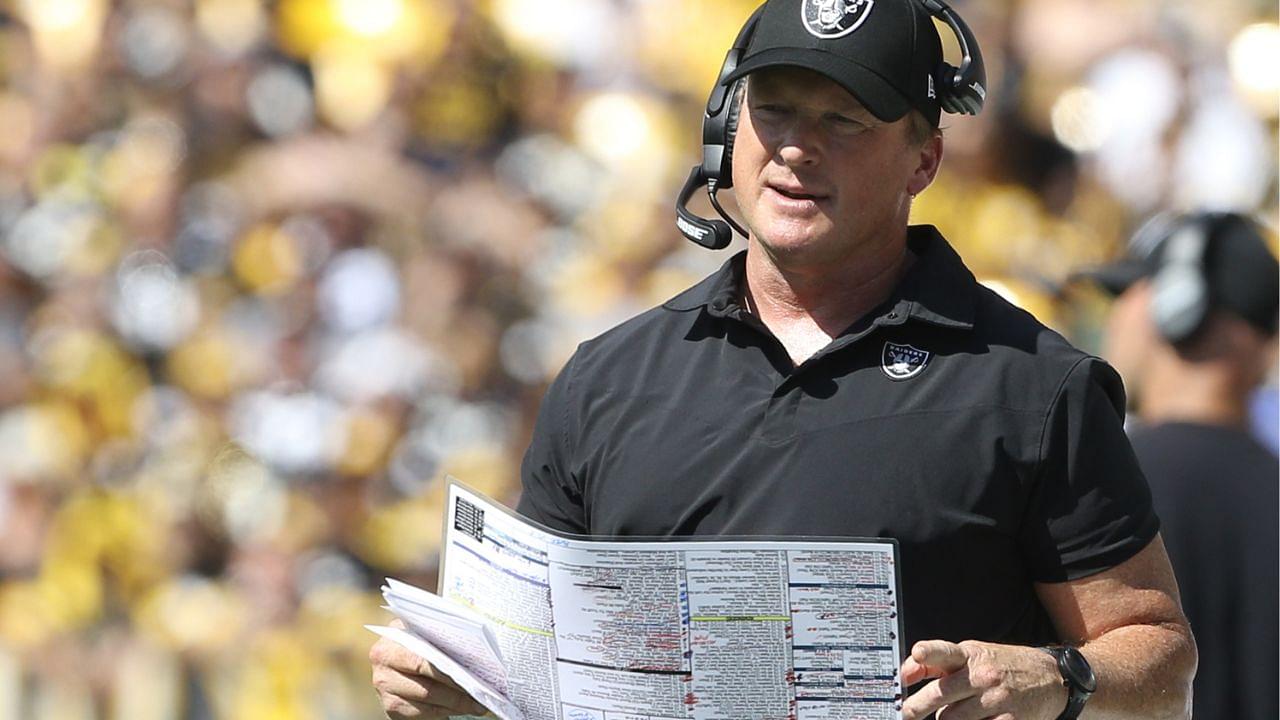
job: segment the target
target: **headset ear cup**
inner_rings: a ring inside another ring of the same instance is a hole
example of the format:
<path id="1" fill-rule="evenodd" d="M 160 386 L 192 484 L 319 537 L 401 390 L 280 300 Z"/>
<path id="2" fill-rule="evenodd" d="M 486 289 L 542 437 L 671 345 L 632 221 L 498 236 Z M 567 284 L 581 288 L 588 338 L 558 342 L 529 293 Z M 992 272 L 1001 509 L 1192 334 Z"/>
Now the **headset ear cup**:
<path id="1" fill-rule="evenodd" d="M 944 111 L 953 114 L 957 113 L 955 82 L 958 68 L 942 61 L 934 72 L 936 91 L 938 95 L 938 101 Z"/>
<path id="2" fill-rule="evenodd" d="M 717 199 L 717 190 L 732 186 L 732 151 L 738 123 L 742 91 L 746 80 L 738 80 L 726 87 L 723 82 L 736 68 L 740 58 L 747 48 L 765 7 L 762 3 L 746 21 L 725 58 L 716 84 L 709 94 L 702 124 L 702 161 L 693 167 L 677 198 L 676 206 L 678 230 L 690 241 L 711 249 L 720 249 L 729 246 L 734 230 L 745 237 L 750 233 L 722 209 Z M 695 191 L 706 186 L 712 206 L 724 221 L 702 218 L 689 211 L 687 205 Z"/>
<path id="3" fill-rule="evenodd" d="M 954 33 L 960 46 L 963 59 L 958 67 L 942 62 L 934 73 L 938 83 L 938 100 L 943 109 L 950 113 L 976 115 L 980 112 L 985 102 L 986 73 L 982 55 L 975 36 L 964 21 L 944 2 L 937 0 L 925 0 L 925 6 L 933 17 L 946 23 Z"/>
<path id="4" fill-rule="evenodd" d="M 936 69 L 934 73 L 938 88 L 940 93 L 945 96 L 953 89 L 955 82 L 958 69 L 946 62 L 941 62 Z"/>
<path id="5" fill-rule="evenodd" d="M 745 88 L 744 84 L 745 80 L 737 80 L 729 90 L 729 97 L 725 120 L 723 145 L 724 149 L 717 187 L 721 189 L 733 187 L 732 168 L 732 157 L 742 106 L 742 102 Z"/>
<path id="6" fill-rule="evenodd" d="M 1188 341 L 1200 328 L 1208 316 L 1210 303 L 1208 283 L 1205 276 L 1204 259 L 1210 231 L 1207 221 L 1197 219 L 1184 223 L 1169 236 L 1162 250 L 1161 266 L 1152 280 L 1151 314 L 1154 324 L 1161 336 L 1174 345 Z"/>
<path id="7" fill-rule="evenodd" d="M 1155 326 L 1167 341 L 1175 345 L 1191 338 L 1202 325 L 1208 310 L 1205 282 L 1196 270 L 1186 267 L 1172 267 L 1164 270 L 1153 280 L 1152 297 L 1152 315 Z"/>

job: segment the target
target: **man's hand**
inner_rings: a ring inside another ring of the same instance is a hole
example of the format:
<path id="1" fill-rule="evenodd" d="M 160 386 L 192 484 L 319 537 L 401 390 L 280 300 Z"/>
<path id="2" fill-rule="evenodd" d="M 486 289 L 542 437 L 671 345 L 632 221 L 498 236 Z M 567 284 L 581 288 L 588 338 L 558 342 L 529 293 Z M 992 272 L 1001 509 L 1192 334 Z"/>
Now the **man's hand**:
<path id="1" fill-rule="evenodd" d="M 370 650 L 369 657 L 372 667 L 372 682 L 379 695 L 383 710 L 393 720 L 408 718 L 424 720 L 437 720 L 457 715 L 485 715 L 488 711 L 446 676 L 436 671 L 428 662 L 389 639 L 380 638 Z M 404 624 L 397 619 L 392 622 L 392 626 L 403 628 Z"/>
<path id="2" fill-rule="evenodd" d="M 927 679 L 935 679 L 910 696 L 903 704 L 902 720 L 917 720 L 937 711 L 937 720 L 977 720 L 989 718 L 1004 720 L 1053 720 L 1065 709 L 1068 695 L 1054 657 L 1036 648 L 969 641 L 959 643 L 931 640 L 916 643 L 901 669 L 903 686 L 907 687 Z"/>

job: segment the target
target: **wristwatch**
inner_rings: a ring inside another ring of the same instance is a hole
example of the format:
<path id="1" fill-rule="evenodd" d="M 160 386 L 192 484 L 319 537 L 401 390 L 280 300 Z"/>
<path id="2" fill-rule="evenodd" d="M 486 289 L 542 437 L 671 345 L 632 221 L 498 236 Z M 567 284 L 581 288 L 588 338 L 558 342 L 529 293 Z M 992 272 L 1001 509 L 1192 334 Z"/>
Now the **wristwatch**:
<path id="1" fill-rule="evenodd" d="M 1040 648 L 1056 659 L 1063 683 L 1069 693 L 1066 707 L 1056 720 L 1077 720 L 1088 700 L 1097 688 L 1096 678 L 1088 661 L 1076 648 L 1068 646 L 1049 646 Z"/>

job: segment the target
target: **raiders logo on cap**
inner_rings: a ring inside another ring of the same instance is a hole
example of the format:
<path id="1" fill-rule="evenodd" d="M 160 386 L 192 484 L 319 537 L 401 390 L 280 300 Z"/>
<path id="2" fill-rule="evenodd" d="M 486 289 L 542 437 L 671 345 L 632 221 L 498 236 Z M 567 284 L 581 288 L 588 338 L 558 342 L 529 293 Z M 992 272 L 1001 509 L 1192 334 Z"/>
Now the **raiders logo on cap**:
<path id="1" fill-rule="evenodd" d="M 923 371 L 931 357 L 931 353 L 908 345 L 886 342 L 882 352 L 882 369 L 887 376 L 894 380 L 903 380 L 913 377 Z"/>
<path id="2" fill-rule="evenodd" d="M 801 6 L 802 20 L 807 30 L 814 36 L 826 39 L 842 37 L 856 30 L 866 19 L 874 4 L 874 0 L 804 0 Z"/>

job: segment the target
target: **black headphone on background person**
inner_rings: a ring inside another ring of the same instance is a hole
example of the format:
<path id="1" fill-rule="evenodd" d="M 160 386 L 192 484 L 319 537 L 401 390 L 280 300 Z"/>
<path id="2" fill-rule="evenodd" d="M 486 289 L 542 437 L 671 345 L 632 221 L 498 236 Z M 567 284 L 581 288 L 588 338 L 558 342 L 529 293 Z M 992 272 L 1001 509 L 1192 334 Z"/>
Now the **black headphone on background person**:
<path id="1" fill-rule="evenodd" d="M 1218 223 L 1214 215 L 1201 214 L 1189 217 L 1175 225 L 1160 249 L 1158 268 L 1152 276 L 1151 314 L 1153 322 L 1161 336 L 1172 344 L 1177 345 L 1191 339 L 1203 325 L 1209 313 L 1211 302 L 1205 263 L 1206 251 L 1210 237 Z"/>
<path id="2" fill-rule="evenodd" d="M 728 52 L 708 99 L 702 125 L 702 163 L 694 166 L 679 193 L 676 204 L 677 227 L 686 238 L 709 249 L 722 249 L 730 245 L 733 230 L 746 237 L 749 233 L 722 208 L 717 198 L 718 190 L 732 187 L 732 153 L 741 107 L 743 77 L 727 85 L 724 81 L 735 71 L 753 35 L 765 5 L 760 5 L 747 20 Z M 958 68 L 942 61 L 932 75 L 941 108 L 949 113 L 975 115 L 979 113 L 985 100 L 986 76 L 984 63 L 976 38 L 965 22 L 942 0 L 903 0 L 909 2 L 920 2 L 930 15 L 946 23 L 956 35 L 963 58 Z M 723 220 L 707 219 L 693 214 L 686 205 L 701 186 L 706 186 L 711 204 Z"/>

